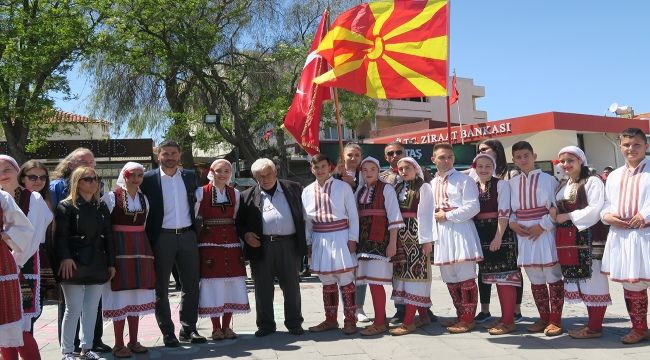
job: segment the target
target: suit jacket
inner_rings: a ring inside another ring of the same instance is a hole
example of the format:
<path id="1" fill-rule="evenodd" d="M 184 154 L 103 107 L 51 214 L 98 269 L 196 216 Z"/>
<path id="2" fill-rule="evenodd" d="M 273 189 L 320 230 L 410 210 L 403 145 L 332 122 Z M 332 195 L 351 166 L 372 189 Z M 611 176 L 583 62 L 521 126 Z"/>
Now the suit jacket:
<path id="1" fill-rule="evenodd" d="M 162 227 L 164 212 L 164 204 L 162 190 L 160 168 L 145 171 L 143 182 L 140 187 L 141 191 L 146 195 L 149 202 L 149 213 L 147 219 L 145 230 L 149 240 L 152 245 L 156 243 Z M 191 170 L 180 169 L 182 178 L 185 186 L 190 215 L 193 225 L 195 221 L 194 207 L 196 200 L 195 190 L 198 186 L 195 172 Z"/>
<path id="2" fill-rule="evenodd" d="M 243 240 L 245 233 L 252 232 L 261 237 L 263 233 L 263 225 L 261 203 L 261 187 L 258 185 L 248 189 L 241 193 L 240 204 L 236 220 L 236 224 L 239 237 Z M 307 248 L 305 234 L 304 212 L 301 199 L 302 187 L 299 183 L 287 180 L 277 179 L 278 183 L 282 188 L 292 213 L 292 217 L 296 231 L 295 247 L 299 256 L 305 256 Z M 251 260 L 260 260 L 263 256 L 263 247 L 253 248 L 244 242 L 244 248 L 246 259 Z"/>

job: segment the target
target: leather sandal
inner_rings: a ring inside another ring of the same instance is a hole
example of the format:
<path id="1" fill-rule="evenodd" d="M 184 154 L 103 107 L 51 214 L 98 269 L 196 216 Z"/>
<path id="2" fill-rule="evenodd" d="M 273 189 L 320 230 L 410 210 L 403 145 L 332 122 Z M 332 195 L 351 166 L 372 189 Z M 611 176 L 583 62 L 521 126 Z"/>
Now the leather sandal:
<path id="1" fill-rule="evenodd" d="M 211 337 L 214 341 L 224 340 L 223 339 L 225 338 L 224 334 L 221 329 L 216 329 L 212 332 Z"/>
<path id="2" fill-rule="evenodd" d="M 309 327 L 309 331 L 312 332 L 322 332 L 337 329 L 339 326 L 338 322 L 331 322 L 323 321 L 323 322 L 315 326 Z"/>
<path id="3" fill-rule="evenodd" d="M 526 328 L 528 332 L 534 333 L 538 333 L 543 332 L 549 324 L 548 321 L 546 321 L 539 319 L 534 323 L 530 325 Z"/>
<path id="4" fill-rule="evenodd" d="M 491 335 L 504 335 L 515 331 L 516 329 L 516 324 L 505 325 L 505 324 L 499 322 L 494 326 L 487 331 Z"/>
<path id="5" fill-rule="evenodd" d="M 371 336 L 378 335 L 384 333 L 388 330 L 388 326 L 385 324 L 379 325 L 373 324 L 360 331 L 361 336 Z"/>
<path id="6" fill-rule="evenodd" d="M 112 349 L 112 353 L 115 358 L 129 358 L 133 356 L 132 352 L 126 346 L 122 345 L 117 345 Z"/>
<path id="7" fill-rule="evenodd" d="M 551 324 L 550 322 L 544 330 L 544 334 L 549 337 L 561 335 L 563 331 L 562 327 L 552 323 Z"/>
<path id="8" fill-rule="evenodd" d="M 451 318 L 449 319 L 444 319 L 440 320 L 440 325 L 444 327 L 449 327 L 454 325 L 460 321 L 458 318 Z"/>
<path id="9" fill-rule="evenodd" d="M 357 332 L 358 330 L 356 323 L 352 322 L 345 322 L 344 325 L 343 329 L 343 333 L 346 335 L 351 335 Z"/>
<path id="10" fill-rule="evenodd" d="M 134 342 L 136 343 L 129 343 L 127 346 L 131 352 L 138 354 L 146 353 L 148 352 L 148 348 L 144 346 L 140 343 L 138 342 Z"/>
<path id="11" fill-rule="evenodd" d="M 429 317 L 424 317 L 418 316 L 415 320 L 414 322 L 417 328 L 418 328 L 430 325 L 432 323 Z"/>
<path id="12" fill-rule="evenodd" d="M 621 338 L 621 342 L 624 344 L 635 344 L 640 342 L 646 339 L 648 339 L 648 334 L 647 330 L 643 331 L 645 330 L 632 329 L 629 333 Z"/>
<path id="13" fill-rule="evenodd" d="M 450 333 L 455 334 L 465 333 L 469 332 L 474 329 L 475 325 L 475 321 L 469 322 L 460 321 L 454 325 L 447 327 L 447 329 Z"/>
<path id="14" fill-rule="evenodd" d="M 225 339 L 233 339 L 237 337 L 237 335 L 231 328 L 227 328 L 223 331 L 223 335 Z"/>
<path id="15" fill-rule="evenodd" d="M 597 338 L 602 337 L 602 332 L 590 330 L 588 326 L 584 327 L 579 329 L 569 330 L 568 333 L 569 336 L 575 339 L 582 339 Z"/>
<path id="16" fill-rule="evenodd" d="M 417 329 L 414 323 L 407 325 L 403 324 L 397 327 L 390 330 L 389 333 L 394 336 L 399 336 L 406 335 L 413 332 Z"/>

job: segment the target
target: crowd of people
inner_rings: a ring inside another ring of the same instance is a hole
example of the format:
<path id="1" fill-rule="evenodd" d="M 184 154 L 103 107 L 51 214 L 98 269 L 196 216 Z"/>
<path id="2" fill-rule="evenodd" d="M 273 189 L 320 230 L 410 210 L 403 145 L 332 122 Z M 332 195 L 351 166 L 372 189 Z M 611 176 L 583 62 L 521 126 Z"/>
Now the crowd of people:
<path id="1" fill-rule="evenodd" d="M 254 285 L 257 337 L 268 336 L 276 331 L 273 302 L 275 279 L 284 295 L 284 324 L 291 335 L 304 335 L 299 274 L 305 255 L 311 270 L 322 282 L 324 320 L 308 330 L 314 333 L 338 329 L 338 302 L 343 302 L 343 334 L 350 335 L 358 332 L 357 322 L 368 320 L 362 307 L 369 287 L 374 311 L 374 321 L 359 332 L 362 336 L 405 335 L 438 319 L 431 312 L 432 265 L 438 266 L 457 314 L 443 325 L 452 334 L 470 332 L 482 321 L 492 336 L 516 332 L 523 292 L 522 268 L 528 279 L 540 318 L 525 330 L 554 337 L 563 333 L 561 317 L 564 302 L 582 302 L 587 306 L 588 325 L 567 331 L 572 338 L 583 339 L 601 337 L 606 307 L 611 304 L 609 280 L 622 283 L 632 328 L 620 341 L 630 345 L 648 338 L 647 313 L 650 276 L 650 169 L 646 164 L 647 138 L 640 129 L 630 128 L 619 134 L 620 150 L 627 164 L 608 173 L 606 180 L 589 172 L 587 155 L 575 145 L 559 149 L 558 158 L 565 176 L 561 181 L 535 168 L 536 151 L 523 140 L 512 145 L 512 168 L 508 166 L 503 145 L 495 139 L 482 142 L 470 170 L 455 171 L 452 145 L 436 143 L 431 159 L 437 170 L 433 177 L 396 142 L 386 145 L 384 155 L 391 168 L 381 172 L 379 159 L 362 156 L 360 146 L 349 143 L 344 149 L 344 161 L 337 166 L 324 154 L 313 155 L 309 163 L 316 180 L 304 188 L 294 181 L 278 179 L 274 161 L 262 157 L 250 166 L 258 185 L 241 192 L 231 184 L 232 164 L 223 158 L 211 163 L 207 184 L 199 187 L 195 172 L 180 168 L 181 147 L 172 140 L 158 146 L 158 168 L 146 172 L 143 165 L 129 161 L 121 170 L 114 189 L 104 192 L 91 150 L 77 148 L 58 165 L 52 182 L 47 167 L 32 159 L 21 166 L 8 155 L 0 155 L 0 220 L 2 227 L 0 250 L 0 342 L 2 359 L 41 359 L 33 331 L 44 299 L 59 299 L 59 338 L 63 359 L 101 359 L 100 352 L 112 352 L 117 359 L 149 351 L 138 340 L 139 318 L 154 313 L 166 347 L 207 342 L 195 327 L 200 316 L 211 318 L 213 341 L 238 337 L 232 326 L 232 314 L 249 312 L 245 260 L 249 261 Z M 180 326 L 177 338 L 169 302 L 169 278 L 175 265 L 181 287 Z M 488 322 L 491 285 L 496 285 L 502 318 Z M 102 343 L 103 319 L 112 320 L 116 341 L 112 347 Z M 396 315 L 386 319 L 386 285 L 391 285 Z M 128 343 L 123 337 L 128 323 Z"/>

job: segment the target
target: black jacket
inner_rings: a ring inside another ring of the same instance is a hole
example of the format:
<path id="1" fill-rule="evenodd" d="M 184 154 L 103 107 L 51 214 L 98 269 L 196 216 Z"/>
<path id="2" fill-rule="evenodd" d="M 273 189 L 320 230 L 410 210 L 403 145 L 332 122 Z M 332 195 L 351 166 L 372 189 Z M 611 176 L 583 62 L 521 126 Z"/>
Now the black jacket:
<path id="1" fill-rule="evenodd" d="M 149 211 L 147 219 L 145 231 L 152 246 L 154 245 L 158 238 L 163 221 L 164 213 L 164 204 L 162 191 L 160 169 L 158 168 L 146 172 L 142 183 L 139 189 L 147 196 L 149 203 Z M 191 170 L 180 169 L 182 177 L 186 190 L 186 195 L 189 207 L 190 217 L 193 224 L 195 220 L 194 206 L 196 202 L 196 197 L 195 192 L 198 186 L 195 172 Z"/>
<path id="2" fill-rule="evenodd" d="M 54 240 L 54 245 L 56 256 L 54 274 L 58 274 L 58 268 L 62 260 L 72 259 L 77 263 L 86 261 L 91 262 L 95 253 L 89 250 L 101 250 L 107 258 L 108 267 L 115 266 L 115 257 L 112 228 L 109 211 L 104 201 L 98 204 L 94 201 L 87 202 L 82 198 L 78 198 L 76 207 L 74 207 L 71 200 L 64 200 L 60 202 L 55 211 L 55 218 L 56 222 Z M 90 255 L 89 259 L 84 257 Z"/>
<path id="3" fill-rule="evenodd" d="M 245 233 L 252 232 L 261 237 L 263 233 L 261 202 L 261 187 L 257 185 L 242 192 L 236 222 L 239 237 L 243 240 Z M 299 183 L 287 180 L 277 179 L 279 186 L 281 186 L 290 208 L 292 217 L 296 231 L 296 235 L 295 246 L 298 254 L 301 256 L 305 255 L 307 250 L 305 234 L 305 227 L 303 215 L 302 194 L 302 187 Z M 246 259 L 253 260 L 261 259 L 263 256 L 262 247 L 253 248 L 244 242 L 244 248 Z"/>

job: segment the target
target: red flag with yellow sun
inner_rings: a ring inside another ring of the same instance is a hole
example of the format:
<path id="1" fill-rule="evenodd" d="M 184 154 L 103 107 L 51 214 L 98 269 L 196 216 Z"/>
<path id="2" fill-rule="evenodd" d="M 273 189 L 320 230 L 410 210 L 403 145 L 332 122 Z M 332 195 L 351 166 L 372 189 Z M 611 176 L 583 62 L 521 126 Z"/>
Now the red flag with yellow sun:
<path id="1" fill-rule="evenodd" d="M 447 95 L 448 21 L 448 0 L 395 0 L 364 3 L 348 10 L 337 18 L 318 48 L 318 53 L 332 66 L 332 70 L 314 79 L 315 83 L 344 89 L 374 98 L 400 98 Z"/>

